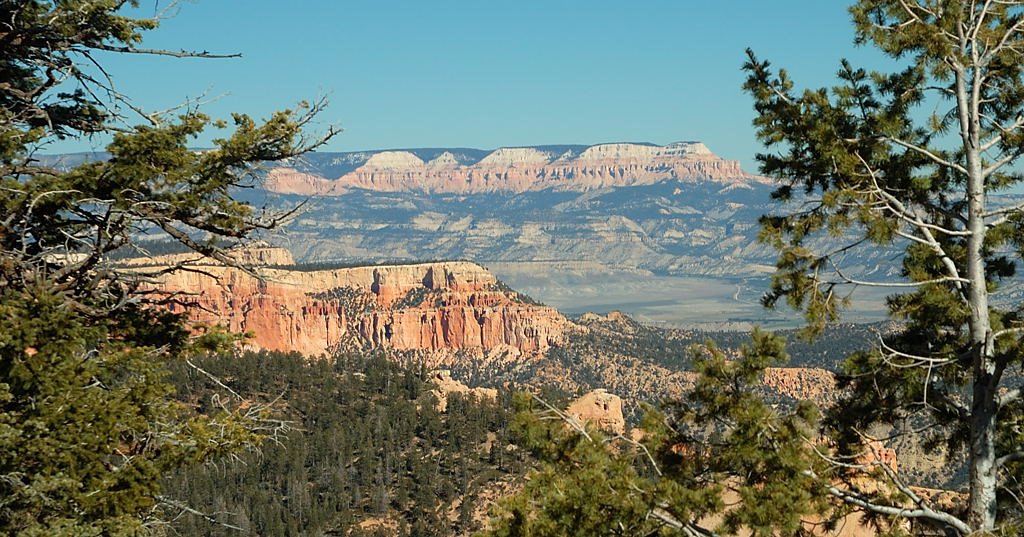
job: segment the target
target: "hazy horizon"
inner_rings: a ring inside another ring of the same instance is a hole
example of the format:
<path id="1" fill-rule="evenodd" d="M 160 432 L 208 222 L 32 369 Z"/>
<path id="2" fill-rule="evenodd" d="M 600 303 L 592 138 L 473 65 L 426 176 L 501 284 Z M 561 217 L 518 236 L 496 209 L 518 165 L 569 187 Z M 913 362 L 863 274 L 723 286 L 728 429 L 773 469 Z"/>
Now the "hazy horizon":
<path id="1" fill-rule="evenodd" d="M 878 66 L 879 53 L 853 46 L 853 30 L 843 4 L 808 0 L 771 2 L 695 3 L 662 0 L 624 4 L 614 2 L 556 3 L 531 0 L 508 5 L 457 2 L 281 3 L 261 0 L 243 3 L 204 1 L 182 5 L 154 31 L 145 33 L 144 47 L 242 54 L 235 59 L 186 59 L 105 54 L 102 59 L 120 92 L 135 97 L 134 102 L 146 110 L 160 110 L 197 98 L 203 112 L 220 119 L 237 110 L 258 117 L 324 95 L 331 103 L 312 129 L 338 125 L 345 131 L 322 149 L 325 153 L 410 148 L 482 148 L 608 143 L 620 141 L 666 144 L 681 140 L 702 142 L 722 158 L 740 161 L 745 170 L 756 172 L 753 155 L 761 149 L 753 134 L 751 100 L 741 89 L 746 47 L 790 72 L 800 86 L 830 85 L 841 58 Z M 95 137 L 49 143 L 42 153 L 100 152 L 108 139 Z M 151 4 L 132 12 L 146 17 L 154 12 Z M 206 146 L 218 134 L 213 131 L 194 145 Z"/>

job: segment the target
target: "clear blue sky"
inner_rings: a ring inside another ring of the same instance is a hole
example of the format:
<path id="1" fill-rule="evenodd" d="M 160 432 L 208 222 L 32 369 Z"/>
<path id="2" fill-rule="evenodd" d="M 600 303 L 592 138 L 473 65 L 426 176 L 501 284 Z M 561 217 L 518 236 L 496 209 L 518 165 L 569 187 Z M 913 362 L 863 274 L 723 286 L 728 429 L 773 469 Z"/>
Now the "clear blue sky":
<path id="1" fill-rule="evenodd" d="M 737 159 L 753 172 L 753 155 L 759 148 L 750 125 L 753 114 L 749 98 L 741 91 L 744 50 L 749 47 L 778 66 L 786 66 L 800 85 L 830 84 L 841 57 L 877 65 L 877 52 L 852 46 L 853 33 L 844 2 L 833 0 L 503 0 L 317 0 L 201 0 L 183 2 L 178 13 L 148 35 L 145 46 L 243 54 L 239 59 L 206 60 L 147 57 L 112 57 L 106 60 L 120 90 L 148 109 L 162 109 L 205 92 L 220 98 L 203 109 L 220 118 L 237 109 L 260 117 L 301 100 L 326 95 L 331 103 L 321 122 L 340 125 L 345 131 L 325 149 L 337 151 L 411 147 L 492 147 L 534 144 L 701 140 L 723 157 Z M 102 147 L 102 139 L 54 145 L 48 151 L 79 151 Z M 152 14 L 153 0 L 143 0 L 142 12 Z"/>

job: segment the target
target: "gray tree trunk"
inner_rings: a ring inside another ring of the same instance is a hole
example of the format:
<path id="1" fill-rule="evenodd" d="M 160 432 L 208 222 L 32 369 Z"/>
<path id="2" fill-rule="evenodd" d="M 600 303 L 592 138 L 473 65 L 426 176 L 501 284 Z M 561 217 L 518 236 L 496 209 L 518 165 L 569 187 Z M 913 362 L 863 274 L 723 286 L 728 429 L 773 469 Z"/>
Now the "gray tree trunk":
<path id="1" fill-rule="evenodd" d="M 969 83 L 962 72 L 957 75 L 957 97 L 961 126 L 960 130 L 966 154 L 968 176 L 966 193 L 968 209 L 967 272 L 968 285 L 966 298 L 970 312 L 969 326 L 971 351 L 973 360 L 973 379 L 970 427 L 968 524 L 976 531 L 994 529 L 996 520 L 996 493 L 997 475 L 995 446 L 996 422 L 996 391 L 998 384 L 991 334 L 987 283 L 983 250 L 987 228 L 985 220 L 986 198 L 985 180 L 980 145 L 981 118 L 979 109 L 980 80 L 975 66 Z"/>

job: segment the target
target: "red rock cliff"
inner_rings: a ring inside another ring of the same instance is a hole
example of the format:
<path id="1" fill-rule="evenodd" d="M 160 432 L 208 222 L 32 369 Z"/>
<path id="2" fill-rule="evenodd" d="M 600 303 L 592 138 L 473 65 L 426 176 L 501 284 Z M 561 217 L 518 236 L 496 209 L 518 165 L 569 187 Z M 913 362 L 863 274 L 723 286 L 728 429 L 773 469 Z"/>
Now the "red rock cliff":
<path id="1" fill-rule="evenodd" d="M 251 344 L 259 348 L 317 355 L 349 342 L 406 350 L 429 350 L 479 348 L 486 350 L 509 347 L 524 353 L 542 352 L 561 339 L 563 332 L 571 323 L 554 309 L 522 302 L 514 291 L 502 291 L 495 277 L 477 264 L 466 262 L 440 262 L 398 266 L 363 267 L 310 271 L 277 268 L 261 270 L 262 280 L 234 268 L 216 265 L 202 266 L 203 272 L 177 272 L 163 277 L 161 290 L 180 293 L 196 306 L 189 310 L 196 321 L 224 323 L 232 330 L 252 332 Z"/>
<path id="2" fill-rule="evenodd" d="M 446 152 L 427 163 L 409 151 L 386 151 L 375 153 L 359 167 L 337 178 L 323 178 L 289 168 L 276 168 L 269 173 L 266 184 L 269 190 L 282 193 L 332 195 L 341 195 L 352 188 L 391 192 L 420 191 L 443 193 L 516 192 L 545 190 L 586 191 L 605 187 L 652 184 L 666 179 L 715 181 L 740 184 L 751 181 L 765 181 L 744 172 L 737 161 L 724 160 L 712 153 L 701 143 L 682 142 L 663 146 L 629 143 L 592 145 L 578 153 L 555 154 L 531 147 L 497 149 L 475 163 L 460 164 L 451 153 Z"/>

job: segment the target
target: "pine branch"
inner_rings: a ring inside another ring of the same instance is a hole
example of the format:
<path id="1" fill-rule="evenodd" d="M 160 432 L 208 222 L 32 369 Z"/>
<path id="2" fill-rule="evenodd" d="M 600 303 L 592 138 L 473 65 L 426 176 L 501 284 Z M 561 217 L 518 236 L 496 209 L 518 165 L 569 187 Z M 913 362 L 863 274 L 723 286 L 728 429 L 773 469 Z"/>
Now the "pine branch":
<path id="1" fill-rule="evenodd" d="M 927 149 L 906 141 L 893 137 L 885 136 L 881 139 L 889 141 L 904 148 L 912 150 L 928 158 L 939 165 L 956 171 L 966 175 L 968 172 L 964 167 L 951 161 L 946 160 Z"/>
<path id="2" fill-rule="evenodd" d="M 194 58 L 217 59 L 238 58 L 242 56 L 242 53 L 222 54 L 217 54 L 206 51 L 192 51 L 184 50 L 176 51 L 161 49 L 138 48 L 131 46 L 117 46 L 105 44 L 93 44 L 91 48 L 112 52 L 134 54 L 165 56 L 180 58 Z"/>

